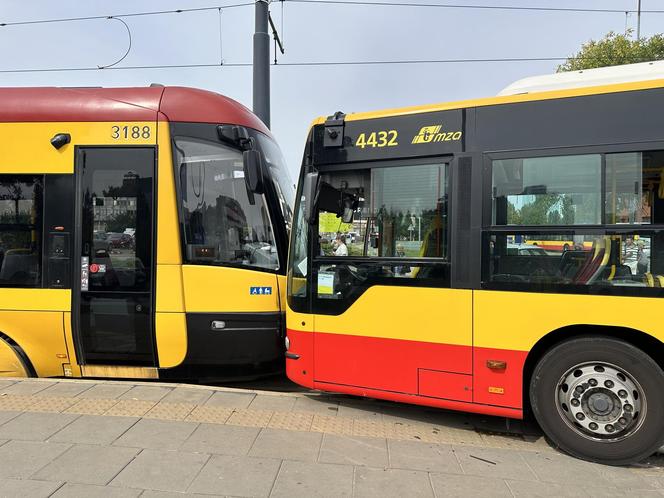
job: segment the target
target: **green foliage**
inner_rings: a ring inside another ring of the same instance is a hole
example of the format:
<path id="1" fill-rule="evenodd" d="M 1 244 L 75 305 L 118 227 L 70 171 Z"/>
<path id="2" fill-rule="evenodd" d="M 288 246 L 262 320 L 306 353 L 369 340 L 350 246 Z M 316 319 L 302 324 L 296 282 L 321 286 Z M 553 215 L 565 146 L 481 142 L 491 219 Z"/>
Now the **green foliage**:
<path id="1" fill-rule="evenodd" d="M 108 220 L 106 224 L 106 232 L 124 233 L 126 228 L 136 228 L 136 211 L 126 211 L 126 212 L 118 214 Z"/>
<path id="2" fill-rule="evenodd" d="M 592 40 L 582 45 L 581 50 L 576 54 L 568 58 L 566 62 L 557 67 L 557 72 L 573 71 L 618 65 L 659 60 L 664 60 L 664 35 L 657 34 L 649 38 L 643 37 L 637 40 L 631 38 L 631 29 L 625 34 L 618 34 L 612 31 L 608 33 L 605 37 L 598 41 Z"/>
<path id="3" fill-rule="evenodd" d="M 565 225 L 574 224 L 575 216 L 575 210 L 571 196 L 567 196 L 558 194 L 537 195 L 534 201 L 524 205 L 518 210 L 513 203 L 508 202 L 508 216 L 507 220 L 508 224 L 521 225 Z"/>

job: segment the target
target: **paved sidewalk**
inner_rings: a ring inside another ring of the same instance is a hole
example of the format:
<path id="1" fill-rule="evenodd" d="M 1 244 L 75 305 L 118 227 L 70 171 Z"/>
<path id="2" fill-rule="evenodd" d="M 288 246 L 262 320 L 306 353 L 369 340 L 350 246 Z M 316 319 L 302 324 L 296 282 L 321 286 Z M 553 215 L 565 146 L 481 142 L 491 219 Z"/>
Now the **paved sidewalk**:
<path id="1" fill-rule="evenodd" d="M 476 496 L 664 496 L 664 459 L 657 456 L 630 468 L 613 468 L 575 460 L 550 448 L 536 429 L 515 421 L 457 413 L 337 395 L 301 393 L 294 394 L 170 384 L 74 380 L 0 379 L 0 497 L 94 496 L 125 497 L 232 496 L 282 497 L 349 496 L 411 497 Z"/>

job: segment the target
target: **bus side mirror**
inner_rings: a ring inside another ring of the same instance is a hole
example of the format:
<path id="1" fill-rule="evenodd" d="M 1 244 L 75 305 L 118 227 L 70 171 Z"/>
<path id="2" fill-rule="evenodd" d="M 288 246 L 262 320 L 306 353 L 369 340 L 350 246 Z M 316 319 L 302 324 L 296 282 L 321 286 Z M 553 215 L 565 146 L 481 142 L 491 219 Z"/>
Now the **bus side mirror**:
<path id="1" fill-rule="evenodd" d="M 250 192 L 258 194 L 264 193 L 263 159 L 260 151 L 253 149 L 251 150 L 243 151 L 243 161 L 244 177 L 247 188 Z"/>
<path id="2" fill-rule="evenodd" d="M 302 191 L 302 195 L 305 199 L 305 210 L 304 215 L 307 223 L 311 223 L 312 218 L 316 201 L 315 197 L 318 183 L 318 173 L 307 173 L 303 180 Z"/>

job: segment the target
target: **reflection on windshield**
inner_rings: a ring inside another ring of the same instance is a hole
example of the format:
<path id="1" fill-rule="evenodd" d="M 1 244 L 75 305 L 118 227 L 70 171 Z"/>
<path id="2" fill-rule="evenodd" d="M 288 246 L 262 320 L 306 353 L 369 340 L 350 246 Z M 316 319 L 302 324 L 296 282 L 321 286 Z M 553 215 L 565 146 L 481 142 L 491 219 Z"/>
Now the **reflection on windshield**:
<path id="1" fill-rule="evenodd" d="M 294 189 L 292 180 L 290 176 L 283 156 L 277 144 L 267 137 L 261 134 L 257 134 L 259 144 L 269 168 L 272 179 L 278 196 L 280 207 L 286 223 L 287 230 L 290 232 L 293 214 L 294 196 Z"/>
<path id="2" fill-rule="evenodd" d="M 273 231 L 264 196 L 255 194 L 249 199 L 244 178 L 242 153 L 238 151 L 215 143 L 187 138 L 175 139 L 180 171 L 180 182 L 184 215 L 184 230 L 187 262 L 208 265 L 231 263 L 276 270 L 279 266 Z"/>

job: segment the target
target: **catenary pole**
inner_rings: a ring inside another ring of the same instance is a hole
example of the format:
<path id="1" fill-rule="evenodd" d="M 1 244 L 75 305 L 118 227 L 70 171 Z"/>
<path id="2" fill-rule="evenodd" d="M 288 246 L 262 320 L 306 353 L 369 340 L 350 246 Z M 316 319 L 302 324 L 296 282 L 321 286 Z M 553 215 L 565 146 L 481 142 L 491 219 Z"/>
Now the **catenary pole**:
<path id="1" fill-rule="evenodd" d="M 268 31 L 268 23 L 269 13 L 267 0 L 256 0 L 255 7 L 255 31 L 253 39 L 253 111 L 265 124 L 269 129 L 270 125 L 270 62 L 269 58 L 270 54 L 270 37 Z"/>
<path id="2" fill-rule="evenodd" d="M 641 6 L 641 0 L 638 0 L 637 5 L 637 40 L 641 39 L 640 38 L 640 34 Z"/>

